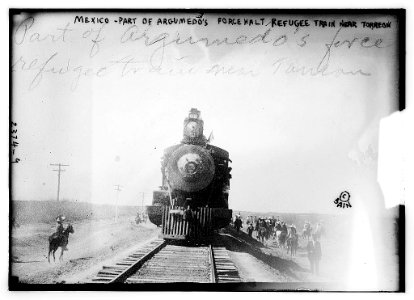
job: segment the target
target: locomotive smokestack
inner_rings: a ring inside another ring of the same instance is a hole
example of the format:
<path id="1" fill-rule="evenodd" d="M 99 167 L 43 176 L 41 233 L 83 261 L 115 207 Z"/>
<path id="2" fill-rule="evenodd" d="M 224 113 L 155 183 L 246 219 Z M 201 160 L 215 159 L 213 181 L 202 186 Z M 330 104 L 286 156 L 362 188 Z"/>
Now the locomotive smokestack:
<path id="1" fill-rule="evenodd" d="M 184 120 L 184 124 L 183 137 L 182 143 L 189 144 L 199 145 L 203 145 L 206 143 L 206 139 L 203 134 L 203 129 L 204 123 L 200 116 L 201 112 L 195 108 L 190 109 L 188 117 Z"/>

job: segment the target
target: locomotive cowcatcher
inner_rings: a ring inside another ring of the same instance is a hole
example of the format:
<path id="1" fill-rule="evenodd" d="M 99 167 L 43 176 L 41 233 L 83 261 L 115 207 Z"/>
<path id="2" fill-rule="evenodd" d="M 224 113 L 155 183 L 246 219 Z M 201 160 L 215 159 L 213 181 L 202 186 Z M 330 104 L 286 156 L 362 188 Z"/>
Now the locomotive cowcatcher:
<path id="1" fill-rule="evenodd" d="M 161 162 L 162 184 L 158 190 L 153 191 L 153 198 L 152 205 L 147 207 L 148 214 L 150 221 L 158 226 L 162 226 L 162 235 L 164 239 L 181 240 L 201 240 L 212 235 L 215 230 L 226 226 L 230 223 L 232 216 L 232 210 L 228 209 L 228 195 L 230 184 L 231 172 L 229 153 L 225 150 L 210 144 L 203 134 L 203 127 L 204 123 L 200 116 L 200 112 L 193 107 L 184 121 L 183 140 L 178 144 L 165 149 Z"/>

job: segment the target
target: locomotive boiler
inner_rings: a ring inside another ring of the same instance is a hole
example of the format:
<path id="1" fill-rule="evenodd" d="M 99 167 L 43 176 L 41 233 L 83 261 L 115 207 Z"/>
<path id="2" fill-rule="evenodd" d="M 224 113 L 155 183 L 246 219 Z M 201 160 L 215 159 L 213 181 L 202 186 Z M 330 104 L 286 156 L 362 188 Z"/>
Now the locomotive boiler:
<path id="1" fill-rule="evenodd" d="M 204 123 L 200 116 L 200 112 L 193 107 L 184 121 L 183 139 L 181 143 L 167 148 L 164 152 L 161 163 L 162 184 L 158 190 L 153 191 L 153 198 L 152 205 L 147 207 L 147 211 L 150 221 L 158 226 L 162 226 L 162 234 L 165 239 L 176 239 L 183 240 L 202 239 L 211 236 L 215 230 L 227 226 L 231 220 L 232 212 L 228 207 L 228 196 L 230 185 L 231 172 L 229 153 L 225 150 L 212 145 L 203 134 L 203 127 Z"/>

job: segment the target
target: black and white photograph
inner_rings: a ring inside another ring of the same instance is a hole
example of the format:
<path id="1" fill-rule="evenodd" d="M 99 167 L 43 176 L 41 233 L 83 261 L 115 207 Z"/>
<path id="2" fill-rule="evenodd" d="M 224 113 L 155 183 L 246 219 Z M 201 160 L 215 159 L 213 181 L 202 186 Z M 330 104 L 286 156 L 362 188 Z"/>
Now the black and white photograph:
<path id="1" fill-rule="evenodd" d="M 9 290 L 192 291 L 236 291 L 405 292 L 405 170 L 401 158 L 400 118 L 405 106 L 405 53 L 406 11 L 401 9 L 35 9 L 9 8 L 10 73 L 9 142 Z"/>

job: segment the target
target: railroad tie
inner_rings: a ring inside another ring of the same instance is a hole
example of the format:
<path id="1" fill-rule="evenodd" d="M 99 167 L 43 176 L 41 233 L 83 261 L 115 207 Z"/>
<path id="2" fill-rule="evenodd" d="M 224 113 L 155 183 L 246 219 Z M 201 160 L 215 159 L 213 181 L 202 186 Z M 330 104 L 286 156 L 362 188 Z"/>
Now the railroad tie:
<path id="1" fill-rule="evenodd" d="M 238 282 L 242 282 L 240 277 L 237 269 L 233 262 L 232 262 L 227 250 L 225 247 L 215 246 L 213 249 L 214 260 L 216 271 L 217 282 L 219 283 Z"/>
<path id="2" fill-rule="evenodd" d="M 98 283 L 105 284 L 117 282 L 123 282 L 122 278 L 125 277 L 128 272 L 145 260 L 150 258 L 153 252 L 162 247 L 165 241 L 161 240 L 155 240 L 143 246 L 127 257 L 120 260 L 113 265 L 103 266 L 102 269 L 98 273 L 89 283 Z"/>

